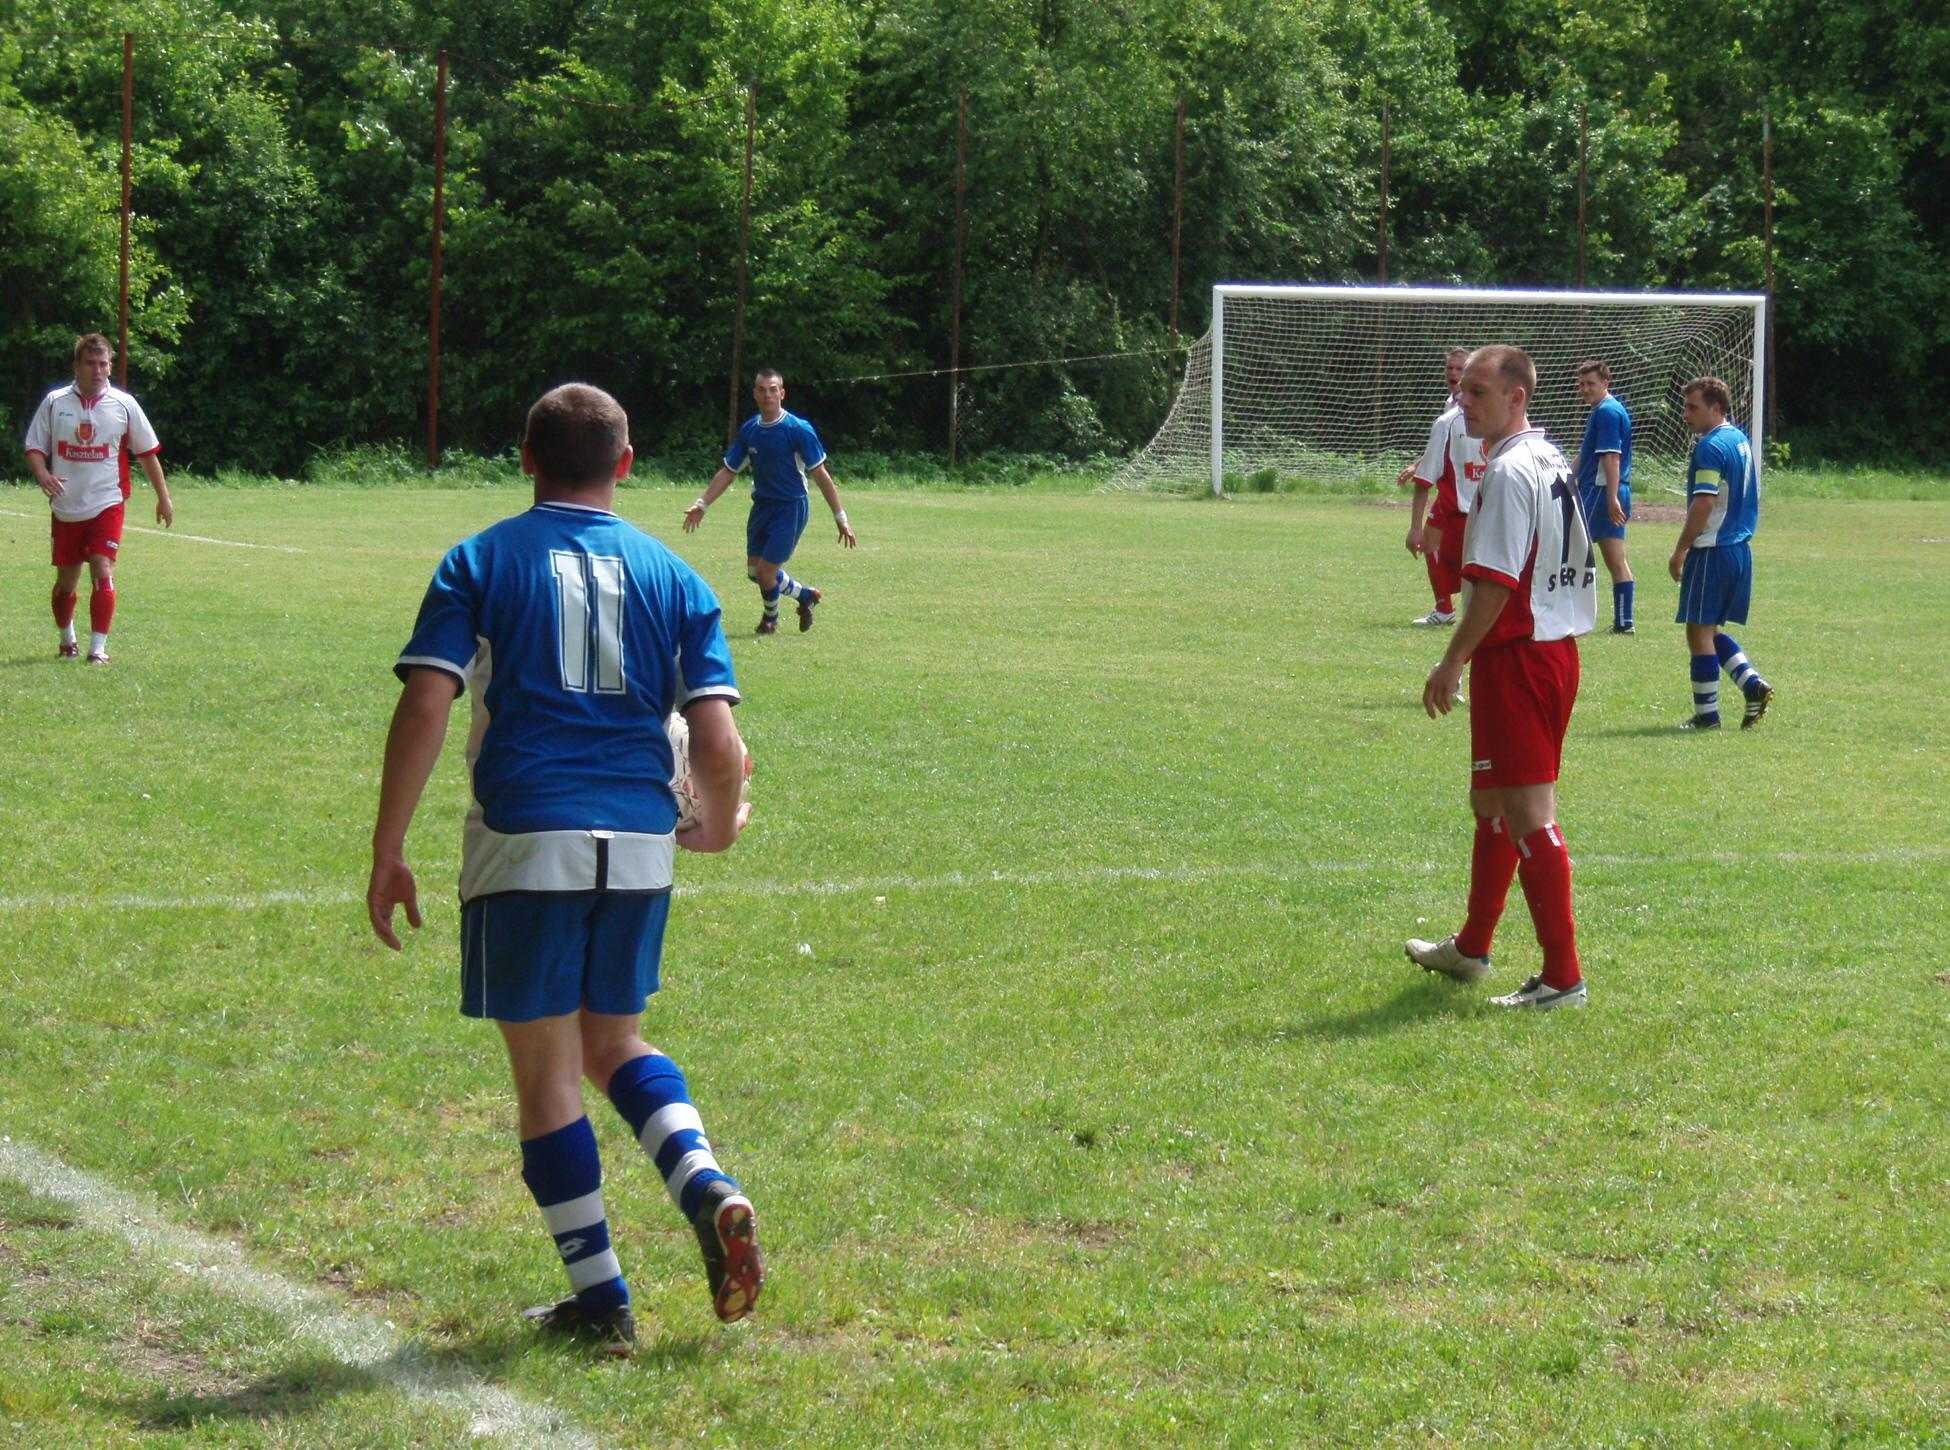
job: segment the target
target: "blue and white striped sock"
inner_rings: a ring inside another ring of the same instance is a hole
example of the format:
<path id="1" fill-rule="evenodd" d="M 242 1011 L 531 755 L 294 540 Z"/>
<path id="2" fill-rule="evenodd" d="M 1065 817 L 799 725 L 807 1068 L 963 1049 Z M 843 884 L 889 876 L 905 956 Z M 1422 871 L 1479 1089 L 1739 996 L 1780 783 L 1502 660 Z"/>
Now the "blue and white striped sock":
<path id="1" fill-rule="evenodd" d="M 761 595 L 763 606 L 763 613 L 768 617 L 775 617 L 778 612 L 779 591 L 776 587 L 769 593 L 761 589 Z"/>
<path id="2" fill-rule="evenodd" d="M 780 592 L 785 596 L 796 600 L 802 597 L 806 586 L 782 569 L 778 575 Z"/>
<path id="3" fill-rule="evenodd" d="M 1618 628 L 1627 629 L 1634 628 L 1633 609 L 1634 587 L 1635 581 L 1627 581 L 1613 584 L 1614 625 Z"/>
<path id="4" fill-rule="evenodd" d="M 612 1247 L 600 1190 L 601 1172 L 596 1139 L 586 1115 L 559 1130 L 521 1142 L 524 1178 L 556 1243 L 576 1299 L 591 1309 L 601 1311 L 629 1304 L 629 1293 Z"/>
<path id="5" fill-rule="evenodd" d="M 1691 677 L 1696 717 L 1709 717 L 1718 720 L 1718 661 L 1714 654 L 1696 654 L 1691 656 Z"/>
<path id="6" fill-rule="evenodd" d="M 719 1167 L 703 1130 L 700 1116 L 689 1099 L 684 1075 L 672 1059 L 662 1053 L 652 1053 L 633 1059 L 617 1069 L 607 1087 L 609 1097 L 663 1177 L 670 1197 L 687 1218 L 694 1216 L 710 1183 L 721 1180 L 737 1186 Z"/>
<path id="7" fill-rule="evenodd" d="M 1751 682 L 1759 681 L 1760 677 L 1734 638 L 1724 632 L 1718 632 L 1714 641 L 1718 662 L 1744 694 L 1751 694 L 1754 687 Z"/>

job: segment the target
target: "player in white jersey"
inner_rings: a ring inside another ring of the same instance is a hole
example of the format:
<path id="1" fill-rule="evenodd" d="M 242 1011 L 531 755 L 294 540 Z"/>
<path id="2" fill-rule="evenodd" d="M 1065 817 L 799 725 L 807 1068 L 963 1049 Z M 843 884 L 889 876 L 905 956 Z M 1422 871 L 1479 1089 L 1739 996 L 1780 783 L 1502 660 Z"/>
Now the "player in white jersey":
<path id="1" fill-rule="evenodd" d="M 159 458 L 160 442 L 137 400 L 109 384 L 114 354 L 105 335 L 91 332 L 76 339 L 73 355 L 74 382 L 50 392 L 32 415 L 24 446 L 30 470 L 51 506 L 52 562 L 57 572 L 50 602 L 59 634 L 59 658 L 72 659 L 80 653 L 74 626 L 79 578 L 85 563 L 91 574 L 91 664 L 108 664 L 107 642 L 116 602 L 113 574 L 123 530 L 125 502 L 130 492 L 130 460 L 138 460 L 155 491 L 157 521 L 167 528 L 173 521 L 173 507 Z"/>
<path id="2" fill-rule="evenodd" d="M 1543 954 L 1543 970 L 1509 994 L 1491 999 L 1505 1007 L 1582 1006 L 1587 997 L 1576 949 L 1569 853 L 1556 821 L 1555 784 L 1580 675 L 1576 636 L 1591 630 L 1595 615 L 1595 561 L 1568 462 L 1526 414 L 1537 380 L 1533 362 L 1520 348 L 1496 345 L 1472 353 L 1458 391 L 1470 433 L 1483 441 L 1489 461 L 1469 518 L 1462 573 L 1465 583 L 1463 613 L 1447 651 L 1425 682 L 1424 704 L 1431 717 L 1450 712 L 1468 666 L 1472 759 L 1471 806 L 1476 822 L 1467 918 L 1458 933 L 1439 941 L 1409 940 L 1405 951 L 1416 964 L 1467 983 L 1481 980 L 1490 971 L 1490 946 L 1513 875 L 1520 878 Z"/>
<path id="3" fill-rule="evenodd" d="M 1448 625 L 1454 622 L 1453 595 L 1461 589 L 1461 552 L 1469 502 L 1481 473 L 1481 445 L 1468 437 L 1455 395 L 1469 349 L 1451 347 L 1446 359 L 1446 378 L 1450 396 L 1444 409 L 1434 420 L 1423 456 L 1397 476 L 1398 486 L 1415 486 L 1406 546 L 1410 554 L 1424 558 L 1434 598 L 1434 608 L 1411 622 L 1424 626 Z M 1434 493 L 1434 508 L 1429 508 L 1431 489 Z"/>

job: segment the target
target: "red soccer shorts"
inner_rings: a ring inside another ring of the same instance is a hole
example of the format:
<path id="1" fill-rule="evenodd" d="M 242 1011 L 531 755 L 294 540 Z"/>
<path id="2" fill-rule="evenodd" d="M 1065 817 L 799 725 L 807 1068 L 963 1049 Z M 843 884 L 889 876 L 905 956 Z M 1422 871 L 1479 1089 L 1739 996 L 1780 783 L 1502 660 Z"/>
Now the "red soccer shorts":
<path id="1" fill-rule="evenodd" d="M 68 567 L 82 564 L 91 556 L 105 557 L 112 561 L 117 558 L 124 524 L 125 505 L 117 503 L 89 520 L 69 522 L 56 517 L 51 519 L 52 562 L 55 567 Z"/>
<path id="2" fill-rule="evenodd" d="M 1469 690 L 1473 789 L 1512 787 L 1555 782 L 1559 774 L 1563 742 L 1573 710 L 1580 677 L 1579 657 L 1574 637 L 1548 642 L 1522 640 L 1481 650 L 1470 661 Z"/>
<path id="3" fill-rule="evenodd" d="M 1439 502 L 1431 512 L 1428 522 L 1439 530 L 1440 540 L 1437 553 L 1426 558 L 1432 588 L 1439 594 L 1452 595 L 1460 592 L 1462 585 L 1463 541 L 1468 515 L 1450 512 Z"/>

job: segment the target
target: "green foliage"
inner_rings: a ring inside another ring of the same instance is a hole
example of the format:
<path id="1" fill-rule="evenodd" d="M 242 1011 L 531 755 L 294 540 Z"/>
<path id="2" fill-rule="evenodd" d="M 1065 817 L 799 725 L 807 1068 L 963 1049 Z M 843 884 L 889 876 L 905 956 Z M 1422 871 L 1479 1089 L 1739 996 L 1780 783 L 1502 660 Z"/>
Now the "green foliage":
<path id="1" fill-rule="evenodd" d="M 449 50 L 441 430 L 443 444 L 491 456 L 507 450 L 535 391 L 572 376 L 604 384 L 626 402 L 643 454 L 710 446 L 722 434 L 738 274 L 747 86 L 757 98 L 744 361 L 771 361 L 840 449 L 939 450 L 948 438 L 958 94 L 968 92 L 968 155 L 958 438 L 962 453 L 1027 448 L 1074 460 L 1130 449 L 1154 430 L 1177 383 L 1170 322 L 1174 109 L 1186 105 L 1178 343 L 1201 332 L 1214 280 L 1367 280 L 1377 273 L 1382 111 L 1389 115 L 1389 280 L 1568 286 L 1576 277 L 1580 122 L 1588 128 L 1585 276 L 1592 286 L 1756 289 L 1762 284 L 1760 115 L 1773 111 L 1778 239 L 1777 396 L 1786 430 L 1827 456 L 1950 448 L 1950 421 L 1932 402 L 1950 339 L 1950 24 L 1887 0 L 1631 0 L 1595 7 L 1547 0 L 1129 0 L 1112 15 L 1081 0 L 787 0 L 768 6 L 628 0 L 592 7 L 540 0 L 467 8 L 447 0 L 46 0 L 0 28 L 0 367 L 19 409 L 64 368 L 67 339 L 113 321 L 121 28 L 137 37 L 131 357 L 175 459 L 296 474 L 320 448 L 410 442 L 425 429 L 435 51 Z"/>

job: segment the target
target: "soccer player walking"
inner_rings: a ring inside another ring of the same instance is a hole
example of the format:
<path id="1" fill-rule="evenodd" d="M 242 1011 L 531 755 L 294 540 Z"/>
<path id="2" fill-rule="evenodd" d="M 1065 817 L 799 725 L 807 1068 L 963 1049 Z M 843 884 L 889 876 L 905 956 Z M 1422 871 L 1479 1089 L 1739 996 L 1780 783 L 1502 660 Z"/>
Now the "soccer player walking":
<path id="1" fill-rule="evenodd" d="M 439 564 L 396 670 L 404 685 L 387 740 L 367 899 L 373 931 L 395 951 L 394 907 L 421 926 L 415 880 L 403 854 L 407 830 L 441 748 L 453 699 L 472 685 L 475 727 L 468 753 L 474 804 L 465 821 L 460 878 L 462 1014 L 494 1020 L 506 1045 L 518 1107 L 522 1172 L 568 1273 L 571 1297 L 525 1313 L 546 1330 L 594 1338 L 610 1353 L 628 1354 L 636 1331 L 603 1203 L 596 1139 L 582 1103 L 582 1077 L 604 1090 L 697 1233 L 718 1318 L 729 1322 L 750 1313 L 763 1281 L 752 1204 L 716 1161 L 678 1065 L 641 1037 L 641 1012 L 657 988 L 676 846 L 718 852 L 734 844 L 750 816 L 740 791 L 751 764 L 730 712 L 738 697 L 718 603 L 702 579 L 661 544 L 613 514 L 614 488 L 632 464 L 625 413 L 606 392 L 576 383 L 550 391 L 528 413 L 521 459 L 535 481 L 532 508 L 456 545 Z M 681 708 L 690 730 L 697 819 L 679 832 L 665 717 Z"/>
<path id="2" fill-rule="evenodd" d="M 1566 459 L 1526 417 L 1536 384 L 1535 364 L 1520 348 L 1498 345 L 1480 349 L 1469 358 L 1458 393 L 1470 433 L 1486 446 L 1488 465 L 1471 514 L 1464 554 L 1465 606 L 1447 651 L 1425 682 L 1424 705 L 1431 717 L 1451 711 L 1468 665 L 1475 838 L 1466 919 L 1461 931 L 1440 941 L 1408 940 L 1406 955 L 1424 968 L 1470 984 L 1489 975 L 1491 942 L 1513 875 L 1519 877 L 1543 954 L 1543 970 L 1493 1003 L 1510 1009 L 1584 1006 L 1587 996 L 1576 947 L 1568 848 L 1556 822 L 1555 783 L 1580 677 L 1576 637 L 1593 626 L 1595 565 Z"/>
<path id="3" fill-rule="evenodd" d="M 52 562 L 56 572 L 50 603 L 59 635 L 58 659 L 73 659 L 80 653 L 74 623 L 80 574 L 85 564 L 91 574 L 89 664 L 108 664 L 108 639 L 116 603 L 114 576 L 130 488 L 130 461 L 138 460 L 156 495 L 156 520 L 166 528 L 173 524 L 173 507 L 160 461 L 160 442 L 136 398 L 110 385 L 114 351 L 105 335 L 92 332 L 77 338 L 72 354 L 74 382 L 50 392 L 35 411 L 24 442 L 31 474 L 51 505 Z"/>
<path id="4" fill-rule="evenodd" d="M 1434 596 L 1434 608 L 1410 622 L 1419 626 L 1446 626 L 1455 620 L 1453 596 L 1461 587 L 1461 554 L 1467 515 L 1483 467 L 1481 445 L 1467 435 L 1456 393 L 1469 350 L 1455 346 L 1448 351 L 1445 367 L 1449 396 L 1447 405 L 1434 421 L 1423 456 L 1398 476 L 1397 485 L 1414 485 L 1406 547 L 1411 555 L 1423 557 Z M 1432 488 L 1435 496 L 1433 509 L 1428 508 Z"/>
<path id="5" fill-rule="evenodd" d="M 742 425 L 703 494 L 685 511 L 683 531 L 695 532 L 709 507 L 729 487 L 736 473 L 749 466 L 755 479 L 747 525 L 748 575 L 760 590 L 763 613 L 754 633 L 767 636 L 777 631 L 780 596 L 795 600 L 800 632 L 812 628 L 814 608 L 822 601 L 822 591 L 788 574 L 783 567 L 796 548 L 809 519 L 808 476 L 817 484 L 832 512 L 841 544 L 851 549 L 858 543 L 825 462 L 827 453 L 810 423 L 784 409 L 785 383 L 780 371 L 768 367 L 756 373 L 753 394 L 758 411 Z"/>
<path id="6" fill-rule="evenodd" d="M 1732 399 L 1725 381 L 1706 375 L 1683 385 L 1684 419 L 1697 437 L 1689 463 L 1687 482 L 1689 506 L 1668 570 L 1681 587 L 1676 621 L 1686 626 L 1695 712 L 1680 728 L 1701 731 L 1720 728 L 1717 676 L 1723 668 L 1744 695 L 1743 730 L 1759 724 L 1771 703 L 1774 688 L 1757 672 L 1737 642 L 1722 626 L 1747 620 L 1752 578 L 1751 540 L 1757 528 L 1759 491 L 1749 437 L 1727 419 Z"/>
<path id="7" fill-rule="evenodd" d="M 1632 423 L 1628 408 L 1610 391 L 1611 375 L 1608 363 L 1594 359 L 1580 363 L 1575 371 L 1582 401 L 1590 408 L 1577 460 L 1578 498 L 1591 536 L 1612 580 L 1613 634 L 1634 635 L 1633 580 L 1625 549 L 1626 527 L 1631 515 Z"/>

